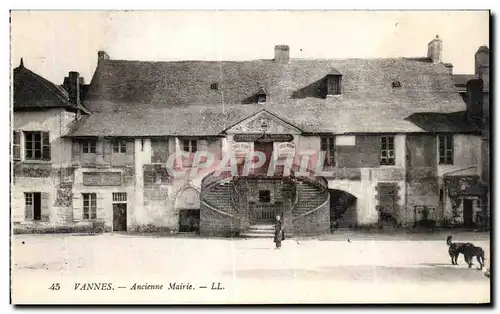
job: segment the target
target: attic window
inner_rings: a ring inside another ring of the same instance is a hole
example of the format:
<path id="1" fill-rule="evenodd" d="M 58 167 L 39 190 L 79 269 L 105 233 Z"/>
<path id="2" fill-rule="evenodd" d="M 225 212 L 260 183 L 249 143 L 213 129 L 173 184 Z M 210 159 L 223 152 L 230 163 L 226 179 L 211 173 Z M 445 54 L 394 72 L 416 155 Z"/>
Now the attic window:
<path id="1" fill-rule="evenodd" d="M 267 99 L 267 95 L 265 94 L 259 94 L 257 98 L 257 102 L 260 104 L 262 104 L 266 103 Z"/>
<path id="2" fill-rule="evenodd" d="M 327 96 L 341 95 L 341 75 L 328 75 L 327 78 Z"/>
<path id="3" fill-rule="evenodd" d="M 392 87 L 395 88 L 401 88 L 401 84 L 400 81 L 393 81 L 392 83 Z"/>
<path id="4" fill-rule="evenodd" d="M 213 90 L 218 90 L 218 83 L 213 83 L 210 85 L 210 89 Z"/>

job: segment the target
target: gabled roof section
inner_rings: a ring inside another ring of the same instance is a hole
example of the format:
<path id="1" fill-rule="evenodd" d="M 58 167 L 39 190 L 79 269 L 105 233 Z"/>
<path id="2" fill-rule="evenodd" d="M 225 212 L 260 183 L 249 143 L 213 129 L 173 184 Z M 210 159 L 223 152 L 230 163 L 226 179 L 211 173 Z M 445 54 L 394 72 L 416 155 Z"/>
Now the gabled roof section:
<path id="1" fill-rule="evenodd" d="M 338 134 L 391 132 L 404 133 L 408 132 L 473 131 L 462 119 L 466 106 L 458 92 L 446 66 L 441 63 L 433 63 L 427 58 L 390 58 L 382 59 L 291 59 L 287 64 L 277 63 L 271 60 L 235 61 L 194 61 L 152 62 L 100 59 L 96 71 L 86 93 L 86 104 L 93 114 L 73 129 L 73 136 L 111 135 L 150 136 L 173 135 L 218 135 L 231 126 L 263 109 L 254 101 L 255 94 L 264 86 L 267 93 L 272 96 L 266 101 L 266 110 L 306 133 L 331 133 Z M 342 98 L 325 98 L 325 77 L 335 72 L 342 73 Z M 220 88 L 217 92 L 210 91 L 207 86 L 218 81 Z M 396 77 L 405 88 L 393 89 L 392 83 Z M 439 118 L 438 124 L 431 121 L 435 116 Z"/>
<path id="2" fill-rule="evenodd" d="M 53 83 L 25 67 L 22 58 L 20 64 L 20 65 L 13 70 L 13 88 L 14 110 L 25 109 L 52 108 L 64 108 L 71 111 L 75 111 L 79 109 L 87 113 L 89 112 L 85 107 L 72 104 L 69 100 L 68 94 L 63 87 Z"/>

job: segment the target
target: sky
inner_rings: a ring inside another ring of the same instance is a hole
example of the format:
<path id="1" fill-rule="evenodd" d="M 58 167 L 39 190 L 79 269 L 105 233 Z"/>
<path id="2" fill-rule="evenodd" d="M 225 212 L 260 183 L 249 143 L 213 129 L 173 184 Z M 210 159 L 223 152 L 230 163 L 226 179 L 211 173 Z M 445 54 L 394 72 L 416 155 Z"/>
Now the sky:
<path id="1" fill-rule="evenodd" d="M 160 61 L 179 60 L 235 60 L 272 59 L 274 55 L 274 46 L 278 44 L 290 45 L 290 58 L 358 58 L 419 57 L 426 56 L 428 43 L 438 34 L 443 43 L 443 62 L 453 63 L 455 73 L 474 73 L 474 54 L 481 45 L 489 45 L 489 11 L 277 11 L 12 11 L 11 16 L 11 53 L 12 67 L 18 67 L 21 56 L 26 67 L 60 85 L 69 71 L 78 71 L 89 83 L 97 63 L 97 51 L 105 50 L 112 59 Z"/>

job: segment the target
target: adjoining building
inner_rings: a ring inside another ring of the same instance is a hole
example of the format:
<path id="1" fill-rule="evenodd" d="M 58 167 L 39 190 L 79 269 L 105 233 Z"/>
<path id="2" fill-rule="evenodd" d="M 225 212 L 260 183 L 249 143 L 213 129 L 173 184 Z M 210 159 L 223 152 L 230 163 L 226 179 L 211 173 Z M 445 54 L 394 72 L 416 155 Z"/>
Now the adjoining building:
<path id="1" fill-rule="evenodd" d="M 99 221 L 112 231 L 151 230 L 167 230 L 226 236 L 264 233 L 279 213 L 284 219 L 285 231 L 289 236 L 321 234 L 340 227 L 388 226 L 397 227 L 463 225 L 472 227 L 481 222 L 480 202 L 462 201 L 445 177 L 452 172 L 459 183 L 472 182 L 479 177 L 482 135 L 481 128 L 470 120 L 475 105 L 467 106 L 455 86 L 449 64 L 442 63 L 442 42 L 437 36 L 427 46 L 427 57 L 374 59 L 292 59 L 288 45 L 277 45 L 273 59 L 245 61 L 197 61 L 157 62 L 114 60 L 104 51 L 98 52 L 98 64 L 90 83 L 82 88 L 78 73 L 70 74 L 65 85 L 67 90 L 82 91 L 74 102 L 65 97 L 67 103 L 82 109 L 70 116 L 64 130 L 51 129 L 60 144 L 50 142 L 51 149 L 58 151 L 58 159 L 52 158 L 51 191 L 46 199 L 50 222 L 70 226 L 90 225 Z M 15 172 L 24 179 L 22 187 L 14 183 L 13 217 L 20 224 L 38 222 L 26 212 L 30 207 L 29 194 L 41 190 L 30 172 Z M 235 156 L 237 172 L 218 171 L 208 164 L 214 161 L 223 163 L 225 156 Z M 29 132 L 16 116 L 20 102 L 14 100 L 14 128 L 24 134 Z M 25 136 L 15 143 L 23 153 L 32 150 L 32 143 Z M 247 157 L 258 151 L 266 157 L 264 163 L 257 166 Z M 15 169 L 34 166 L 24 155 L 15 160 Z M 209 153 L 212 158 L 197 160 L 200 152 Z M 250 175 L 241 175 L 241 170 L 250 169 Z M 14 72 L 14 82 L 18 79 L 18 67 Z M 278 170 L 269 176 L 268 167 Z M 184 176 L 174 176 L 179 172 L 190 173 Z M 300 166 L 301 160 L 308 160 L 307 165 Z M 14 87 L 14 94 L 24 92 Z M 62 176 L 55 169 L 65 169 Z M 295 156 L 291 164 L 287 156 Z"/>

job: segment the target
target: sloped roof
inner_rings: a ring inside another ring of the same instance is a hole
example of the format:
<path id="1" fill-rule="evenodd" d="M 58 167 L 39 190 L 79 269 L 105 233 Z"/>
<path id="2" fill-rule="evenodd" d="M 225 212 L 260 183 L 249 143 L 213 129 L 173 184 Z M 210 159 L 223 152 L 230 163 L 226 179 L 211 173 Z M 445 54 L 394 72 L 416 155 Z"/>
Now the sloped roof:
<path id="1" fill-rule="evenodd" d="M 14 110 L 19 109 L 53 108 L 65 108 L 72 111 L 80 109 L 87 113 L 88 111 L 84 106 L 78 106 L 70 102 L 68 94 L 64 88 L 49 81 L 41 76 L 26 68 L 21 59 L 21 64 L 13 70 L 13 90 Z"/>
<path id="2" fill-rule="evenodd" d="M 288 121 L 306 132 L 358 133 L 381 132 L 428 132 L 423 126 L 415 124 L 410 118 L 414 113 L 453 115 L 466 109 L 465 104 L 457 92 L 448 70 L 443 64 L 434 64 L 425 58 L 399 58 L 395 59 L 351 59 L 311 60 L 293 59 L 286 65 L 269 60 L 212 62 L 207 61 L 153 62 L 115 60 L 100 60 L 94 76 L 86 94 L 86 103 L 93 114 L 76 125 L 71 134 L 75 136 L 108 135 L 218 135 L 227 127 L 264 108 Z M 338 98 L 325 98 L 325 77 L 333 71 L 342 73 L 342 96 Z M 447 130 L 463 130 L 465 122 L 450 126 L 456 120 L 444 119 L 448 122 L 434 126 L 434 131 Z M 266 105 L 258 105 L 251 99 L 262 86 L 269 94 Z M 394 80 L 401 81 L 402 88 L 391 88 Z M 210 84 L 219 83 L 219 91 L 210 90 Z"/>
<path id="3" fill-rule="evenodd" d="M 473 74 L 454 74 L 453 76 L 453 80 L 456 86 L 459 87 L 463 87 L 465 88 L 468 81 L 470 80 L 477 79 L 477 77 Z"/>

